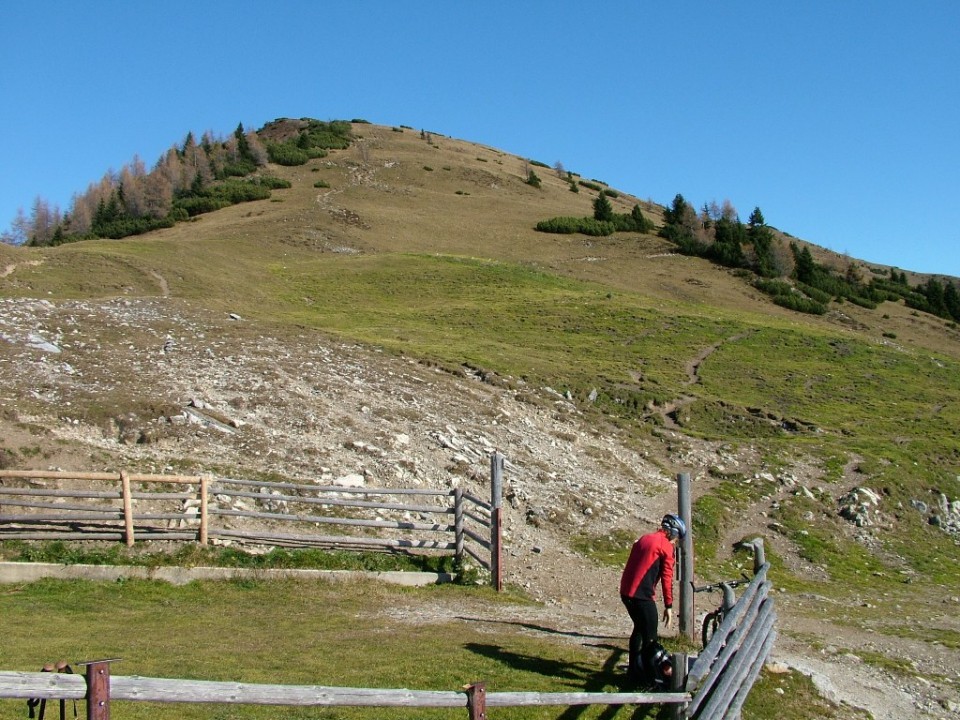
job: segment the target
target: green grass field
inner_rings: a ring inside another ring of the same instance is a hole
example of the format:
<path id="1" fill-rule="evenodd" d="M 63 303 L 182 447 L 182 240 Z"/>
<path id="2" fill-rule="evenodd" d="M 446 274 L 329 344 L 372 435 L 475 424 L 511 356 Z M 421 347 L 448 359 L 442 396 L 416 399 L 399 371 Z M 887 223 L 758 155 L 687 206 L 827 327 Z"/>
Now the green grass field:
<path id="1" fill-rule="evenodd" d="M 72 663 L 116 657 L 110 674 L 252 683 L 456 691 L 475 681 L 485 681 L 488 692 L 616 692 L 630 689 L 617 666 L 624 661 L 625 638 L 599 638 L 585 646 L 563 640 L 563 633 L 511 619 L 511 607 L 528 604 L 522 597 L 454 586 L 406 589 L 369 582 L 196 582 L 180 587 L 158 582 L 132 580 L 110 583 L 47 580 L 4 589 L 0 596 L 0 613 L 4 620 L 4 641 L 0 650 L 0 668 L 36 672 L 46 663 L 63 659 Z M 297 718 L 465 718 L 467 709 L 281 708 L 270 706 L 115 702 L 111 708 L 112 716 L 137 719 L 175 712 L 181 718 Z M 794 674 L 769 680 L 752 698 L 745 718 L 771 718 L 765 709 L 775 701 L 783 718 L 838 717 L 829 704 L 816 700 L 817 715 L 808 714 L 815 696 L 807 678 Z M 499 718 L 665 718 L 660 706 L 634 707 L 579 706 L 574 708 L 552 707 L 498 708 L 489 712 Z M 1 700 L 0 713 L 15 718 L 26 711 L 25 701 Z M 785 681 L 792 686 L 788 701 L 775 693 Z"/>

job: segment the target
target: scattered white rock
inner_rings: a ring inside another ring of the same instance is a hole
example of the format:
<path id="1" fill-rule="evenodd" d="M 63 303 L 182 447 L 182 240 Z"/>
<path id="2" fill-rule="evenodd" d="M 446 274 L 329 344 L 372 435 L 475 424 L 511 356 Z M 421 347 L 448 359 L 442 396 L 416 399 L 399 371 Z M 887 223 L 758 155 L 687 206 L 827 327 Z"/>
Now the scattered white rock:
<path id="1" fill-rule="evenodd" d="M 354 488 L 361 488 L 365 486 L 366 482 L 364 476 L 360 474 L 348 474 L 335 479 L 332 484 L 337 487 Z"/>

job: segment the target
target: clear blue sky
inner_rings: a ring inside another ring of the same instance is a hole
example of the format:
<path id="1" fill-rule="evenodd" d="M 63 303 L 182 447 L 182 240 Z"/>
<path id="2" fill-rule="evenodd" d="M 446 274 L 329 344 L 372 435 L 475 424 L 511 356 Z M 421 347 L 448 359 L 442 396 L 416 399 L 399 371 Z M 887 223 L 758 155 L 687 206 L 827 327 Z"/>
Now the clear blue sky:
<path id="1" fill-rule="evenodd" d="M 796 236 L 857 258 L 916 271 L 960 275 L 960 43 L 960 3 L 955 0 L 810 0 L 800 3 L 698 0 L 677 3 L 612 0 L 601 4 L 563 1 L 405 2 L 398 0 L 337 2 L 299 1 L 161 2 L 13 0 L 0 5 L 0 227 L 7 228 L 21 205 L 27 212 L 38 194 L 67 211 L 72 195 L 138 155 L 150 166 L 189 131 L 227 135 L 240 123 L 252 130 L 277 117 L 362 118 L 383 125 L 405 125 L 484 144 L 598 179 L 624 191 L 666 204 L 679 192 L 694 205 L 730 199 L 744 220 L 759 205 L 768 223 Z"/>

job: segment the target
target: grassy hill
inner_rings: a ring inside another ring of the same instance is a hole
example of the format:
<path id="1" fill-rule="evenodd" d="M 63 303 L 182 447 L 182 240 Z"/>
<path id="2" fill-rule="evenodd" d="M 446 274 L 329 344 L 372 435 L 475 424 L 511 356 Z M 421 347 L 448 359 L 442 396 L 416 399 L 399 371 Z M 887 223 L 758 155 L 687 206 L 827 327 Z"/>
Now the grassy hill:
<path id="1" fill-rule="evenodd" d="M 0 248 L 4 265 L 17 267 L 0 280 L 0 292 L 7 296 L 84 297 L 167 294 L 282 326 L 315 328 L 454 366 L 465 362 L 495 375 L 540 381 L 584 401 L 596 389 L 596 407 L 619 418 L 643 437 L 661 422 L 657 410 L 682 395 L 693 398 L 677 421 L 687 433 L 731 441 L 764 440 L 776 454 L 860 455 L 876 483 L 926 497 L 935 490 L 960 495 L 954 471 L 960 331 L 941 319 L 889 302 L 874 310 L 834 302 L 826 316 L 804 315 L 777 307 L 737 273 L 697 258 L 675 254 L 670 242 L 656 236 L 622 232 L 605 238 L 537 233 L 533 228 L 544 217 L 590 215 L 596 192 L 583 185 L 577 194 L 554 170 L 482 145 L 406 129 L 357 124 L 353 146 L 297 167 L 269 166 L 270 174 L 292 182 L 266 200 L 239 204 L 135 239 L 86 241 L 49 249 Z M 658 224 L 663 209 L 617 188 L 613 210 L 627 214 L 636 203 Z M 704 348 L 717 345 L 692 384 L 687 366 Z M 524 182 L 531 168 L 542 178 L 539 190 Z"/>
<path id="2" fill-rule="evenodd" d="M 933 607 L 956 586 L 960 563 L 955 537 L 930 524 L 940 495 L 959 499 L 957 429 L 960 425 L 960 330 L 943 320 L 888 301 L 873 310 L 834 301 L 823 316 L 801 314 L 776 306 L 740 273 L 678 253 L 668 241 L 654 235 L 619 233 L 606 237 L 539 234 L 533 227 L 546 217 L 590 215 L 596 192 L 582 186 L 577 194 L 554 170 L 482 145 L 407 129 L 355 124 L 353 145 L 296 167 L 270 165 L 269 173 L 292 183 L 265 200 L 243 203 L 132 239 L 84 241 L 52 248 L 0 248 L 0 297 L 75 298 L 170 296 L 213 311 L 236 313 L 280 334 L 319 331 L 453 369 L 469 365 L 491 382 L 528 394 L 547 386 L 570 396 L 587 415 L 618 425 L 670 472 L 687 469 L 662 439 L 665 430 L 699 440 L 753 447 L 761 460 L 754 477 L 711 467 L 708 485 L 698 491 L 698 550 L 706 567 L 712 562 L 711 544 L 724 544 L 742 514 L 780 496 L 763 524 L 804 561 L 823 568 L 830 583 L 816 581 L 775 558 L 780 584 L 850 597 L 903 592 L 906 582 Z M 868 486 L 883 496 L 883 513 L 866 543 L 837 512 L 835 494 L 821 492 L 815 485 Z M 636 203 L 656 224 L 662 222 L 663 208 L 617 187 L 614 211 L 627 214 Z M 803 465 L 808 493 L 784 492 L 763 477 Z M 933 621 L 943 639 L 957 644 L 960 633 L 946 620 Z M 851 262 L 817 249 L 821 262 Z M 531 168 L 542 180 L 540 189 L 525 183 Z M 916 510 L 918 500 L 933 510 Z"/>

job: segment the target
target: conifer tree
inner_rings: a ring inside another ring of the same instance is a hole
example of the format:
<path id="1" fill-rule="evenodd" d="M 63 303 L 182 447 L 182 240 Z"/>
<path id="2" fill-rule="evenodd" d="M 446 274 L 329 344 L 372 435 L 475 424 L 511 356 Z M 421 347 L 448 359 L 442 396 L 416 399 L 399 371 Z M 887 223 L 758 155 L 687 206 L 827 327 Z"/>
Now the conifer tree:
<path id="1" fill-rule="evenodd" d="M 777 274 L 773 251 L 774 237 L 770 228 L 766 226 L 764 217 L 759 207 L 755 207 L 749 218 L 748 223 L 747 237 L 753 248 L 754 256 L 754 271 L 765 277 L 772 277 Z"/>
<path id="2" fill-rule="evenodd" d="M 791 243 L 791 250 L 794 256 L 795 263 L 794 274 L 797 280 L 812 285 L 815 278 L 816 268 L 816 264 L 808 247 L 804 246 L 802 249 L 795 243 Z"/>
<path id="3" fill-rule="evenodd" d="M 234 137 L 236 138 L 238 154 L 241 160 L 247 160 L 252 161 L 253 159 L 249 144 L 244 131 L 242 123 L 240 123 L 234 133 Z"/>
<path id="4" fill-rule="evenodd" d="M 593 205 L 594 213 L 594 219 L 600 221 L 609 221 L 613 220 L 613 207 L 608 199 L 605 191 L 601 191 L 598 196 L 594 201 Z"/>

